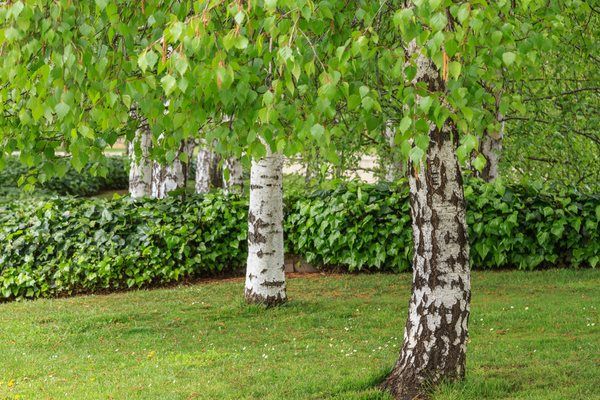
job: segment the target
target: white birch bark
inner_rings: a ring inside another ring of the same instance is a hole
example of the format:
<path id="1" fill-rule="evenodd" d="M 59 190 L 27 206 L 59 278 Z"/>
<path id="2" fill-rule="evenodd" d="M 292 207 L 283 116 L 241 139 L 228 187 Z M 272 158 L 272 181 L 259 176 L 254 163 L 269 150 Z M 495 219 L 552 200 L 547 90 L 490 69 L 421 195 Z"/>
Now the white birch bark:
<path id="1" fill-rule="evenodd" d="M 129 192 L 131 197 L 135 199 L 152 196 L 152 162 L 149 157 L 152 141 L 152 135 L 145 123 L 141 123 L 135 134 L 135 138 L 128 146 L 128 151 L 131 161 L 129 177 Z M 136 152 L 138 145 L 140 150 Z"/>
<path id="2" fill-rule="evenodd" d="M 469 251 L 462 177 L 455 151 L 459 135 L 449 119 L 441 129 L 432 124 L 429 132 L 430 143 L 425 162 L 413 167 L 409 179 L 414 251 L 413 260 L 413 285 L 402 349 L 393 370 L 381 386 L 393 394 L 394 398 L 403 400 L 421 398 L 427 389 L 443 381 L 462 379 L 465 373 L 466 347 L 471 294 L 470 287 Z M 445 84 L 433 62 L 422 55 L 421 50 L 413 41 L 407 49 L 408 54 L 417 56 L 417 72 L 416 81 L 425 82 L 431 91 L 442 91 Z"/>
<path id="3" fill-rule="evenodd" d="M 169 192 L 179 189 L 185 188 L 186 180 L 186 164 L 180 160 L 179 155 L 186 150 L 187 143 L 183 142 L 182 143 L 173 162 L 169 165 L 163 165 L 154 161 L 152 177 L 152 197 L 160 199 L 166 198 Z"/>
<path id="4" fill-rule="evenodd" d="M 248 253 L 245 289 L 245 298 L 248 303 L 257 303 L 272 306 L 282 303 L 286 301 L 286 289 L 284 259 L 283 226 L 283 204 L 282 181 L 283 158 L 279 155 L 269 155 L 257 161 L 252 161 L 250 184 L 250 200 L 248 218 Z"/>
<path id="5" fill-rule="evenodd" d="M 207 148 L 201 144 L 196 159 L 195 191 L 199 194 L 208 193 L 211 188 L 211 164 L 213 156 L 211 151 Z"/>
<path id="6" fill-rule="evenodd" d="M 223 187 L 225 193 L 241 193 L 243 190 L 243 169 L 241 161 L 237 158 L 233 157 L 229 157 L 224 159 L 224 166 Z M 228 174 L 228 178 L 225 177 L 225 174 Z"/>

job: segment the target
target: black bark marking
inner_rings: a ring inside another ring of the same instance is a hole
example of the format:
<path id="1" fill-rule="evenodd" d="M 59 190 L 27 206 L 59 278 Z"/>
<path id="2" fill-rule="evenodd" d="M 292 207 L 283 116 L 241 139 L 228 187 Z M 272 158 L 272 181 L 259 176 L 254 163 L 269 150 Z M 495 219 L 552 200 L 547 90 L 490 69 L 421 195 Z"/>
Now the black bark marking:
<path id="1" fill-rule="evenodd" d="M 280 294 L 273 296 L 265 296 L 254 292 L 250 289 L 246 288 L 245 291 L 245 299 L 246 303 L 251 304 L 257 304 L 266 306 L 267 308 L 277 306 L 283 304 L 288 300 Z"/>
<path id="2" fill-rule="evenodd" d="M 249 212 L 248 219 L 249 226 L 248 237 L 248 241 L 253 244 L 266 243 L 266 236 L 261 233 L 263 228 L 267 227 L 270 225 L 261 220 L 263 219 L 258 218 L 251 212 Z"/>
<path id="3" fill-rule="evenodd" d="M 261 285 L 265 287 L 282 287 L 285 285 L 285 281 L 283 280 L 281 281 L 264 281 Z"/>

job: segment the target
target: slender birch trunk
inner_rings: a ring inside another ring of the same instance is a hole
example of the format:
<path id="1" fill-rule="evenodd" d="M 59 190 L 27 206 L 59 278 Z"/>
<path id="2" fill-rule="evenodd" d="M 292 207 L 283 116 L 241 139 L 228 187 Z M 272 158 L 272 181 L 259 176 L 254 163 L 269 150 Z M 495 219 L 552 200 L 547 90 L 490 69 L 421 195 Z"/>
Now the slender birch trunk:
<path id="1" fill-rule="evenodd" d="M 131 197 L 135 199 L 152 196 L 152 162 L 149 157 L 150 150 L 152 143 L 152 135 L 144 121 L 136 132 L 134 140 L 128 144 L 128 151 L 131 161 L 129 180 L 129 192 Z M 139 146 L 141 153 L 136 155 L 136 147 Z"/>
<path id="2" fill-rule="evenodd" d="M 152 177 L 152 197 L 160 199 L 166 198 L 169 192 L 179 189 L 185 188 L 187 171 L 187 165 L 179 159 L 179 155 L 186 150 L 187 143 L 184 141 L 181 145 L 173 162 L 169 165 L 163 165 L 157 162 L 154 163 Z"/>
<path id="3" fill-rule="evenodd" d="M 398 161 L 394 153 L 395 147 L 395 129 L 388 123 L 385 128 L 384 135 L 387 141 L 389 146 L 388 150 L 389 154 L 389 158 L 384 155 L 380 157 L 381 166 L 384 172 L 384 181 L 391 182 L 395 181 L 401 177 L 403 173 L 403 169 L 402 162 Z"/>
<path id="4" fill-rule="evenodd" d="M 430 143 L 425 162 L 413 167 L 409 178 L 414 250 L 413 263 L 413 284 L 404 336 L 404 342 L 398 359 L 392 371 L 382 384 L 383 388 L 392 393 L 396 399 L 404 400 L 421 398 L 427 388 L 440 382 L 461 379 L 465 376 L 466 347 L 470 306 L 470 288 L 469 247 L 467 237 L 466 213 L 461 172 L 455 151 L 459 135 L 449 119 L 441 130 L 433 125 L 430 131 Z M 442 90 L 445 84 L 433 62 L 422 55 L 418 46 L 413 41 L 407 48 L 409 55 L 417 53 L 417 75 L 415 80 L 426 83 L 432 92 Z"/>
<path id="5" fill-rule="evenodd" d="M 195 192 L 200 194 L 209 192 L 211 188 L 211 163 L 213 158 L 213 154 L 209 149 L 202 145 L 201 145 L 198 151 L 196 158 Z"/>
<path id="6" fill-rule="evenodd" d="M 488 182 L 495 180 L 499 175 L 499 163 L 501 155 L 504 132 L 504 123 L 502 123 L 500 131 L 496 133 L 485 132 L 481 142 L 480 152 L 486 159 L 486 164 L 482 171 L 474 171 L 475 175 Z"/>
<path id="7" fill-rule="evenodd" d="M 211 188 L 223 188 L 223 170 L 221 166 L 221 156 L 213 151 L 211 155 L 210 174 Z"/>
<path id="8" fill-rule="evenodd" d="M 269 155 L 257 161 L 252 161 L 250 184 L 250 201 L 248 217 L 248 253 L 245 289 L 245 298 L 248 303 L 257 303 L 272 306 L 280 304 L 286 301 L 286 289 L 284 259 L 283 226 L 283 209 L 282 180 L 283 158 L 279 155 Z"/>
<path id="9" fill-rule="evenodd" d="M 243 169 L 241 161 L 237 158 L 233 157 L 228 158 L 224 159 L 224 168 L 227 172 L 228 176 L 226 179 L 224 172 L 223 179 L 223 188 L 226 193 L 241 193 L 243 190 Z"/>

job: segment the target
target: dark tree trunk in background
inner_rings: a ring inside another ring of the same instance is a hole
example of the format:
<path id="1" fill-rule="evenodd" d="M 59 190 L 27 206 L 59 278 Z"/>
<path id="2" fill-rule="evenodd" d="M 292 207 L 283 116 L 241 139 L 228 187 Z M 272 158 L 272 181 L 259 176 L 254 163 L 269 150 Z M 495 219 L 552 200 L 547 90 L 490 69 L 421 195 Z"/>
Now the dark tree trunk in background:
<path id="1" fill-rule="evenodd" d="M 221 164 L 221 156 L 215 152 L 211 152 L 210 171 L 210 182 L 211 188 L 223 188 L 223 170 Z"/>
<path id="2" fill-rule="evenodd" d="M 485 132 L 483 138 L 481 139 L 480 152 L 486 159 L 486 164 L 482 171 L 473 170 L 475 175 L 488 182 L 495 180 L 499 175 L 499 164 L 502 148 L 502 142 L 504 134 L 504 125 L 503 125 L 499 132 L 492 134 L 488 132 Z"/>

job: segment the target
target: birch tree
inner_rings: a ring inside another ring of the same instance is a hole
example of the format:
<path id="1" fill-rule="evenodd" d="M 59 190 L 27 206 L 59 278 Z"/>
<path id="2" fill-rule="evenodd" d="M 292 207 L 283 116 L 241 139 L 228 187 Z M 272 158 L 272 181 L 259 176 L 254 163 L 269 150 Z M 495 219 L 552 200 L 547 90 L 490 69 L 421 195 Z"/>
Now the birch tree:
<path id="1" fill-rule="evenodd" d="M 240 159 L 236 157 L 228 157 L 224 159 L 223 178 L 223 187 L 225 192 L 230 193 L 241 193 L 243 190 L 244 180 L 243 171 L 243 167 L 242 163 Z"/>
<path id="2" fill-rule="evenodd" d="M 283 156 L 271 153 L 261 159 L 252 161 L 250 181 L 250 198 L 248 218 L 249 225 L 248 242 L 248 255 L 245 286 L 245 297 L 247 302 L 264 304 L 268 306 L 278 305 L 286 301 L 286 291 L 283 232 L 283 191 L 282 184 Z"/>
<path id="3" fill-rule="evenodd" d="M 196 157 L 195 186 L 195 192 L 200 194 L 209 192 L 211 188 L 211 169 L 214 156 L 212 152 L 208 148 L 202 144 L 198 149 Z"/>
<path id="4" fill-rule="evenodd" d="M 129 143 L 129 157 L 131 158 L 129 178 L 129 193 L 132 198 L 137 198 L 150 197 L 152 194 L 152 180 L 153 164 L 149 157 L 152 143 L 152 135 L 146 124 L 141 123 L 135 134 L 134 140 Z"/>

